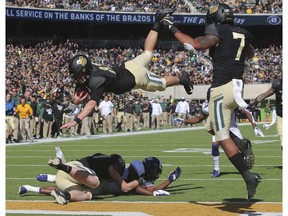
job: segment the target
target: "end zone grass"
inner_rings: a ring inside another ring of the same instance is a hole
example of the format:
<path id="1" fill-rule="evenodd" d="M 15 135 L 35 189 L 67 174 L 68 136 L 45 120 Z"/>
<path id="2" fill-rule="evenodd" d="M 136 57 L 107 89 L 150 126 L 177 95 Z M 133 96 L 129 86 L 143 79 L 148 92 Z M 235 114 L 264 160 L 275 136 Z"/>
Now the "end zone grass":
<path id="1" fill-rule="evenodd" d="M 127 164 L 136 159 L 142 160 L 148 156 L 156 156 L 163 162 L 163 172 L 156 184 L 167 178 L 168 173 L 180 165 L 182 172 L 181 177 L 167 189 L 171 194 L 171 196 L 162 197 L 136 196 L 111 196 L 111 195 L 96 197 L 94 201 L 126 201 L 133 202 L 138 201 L 161 202 L 246 202 L 246 188 L 245 183 L 227 158 L 223 151 L 220 154 L 221 177 L 217 178 L 211 178 L 211 173 L 213 169 L 213 165 L 210 153 L 211 151 L 211 137 L 204 129 L 184 131 L 170 129 L 169 132 L 117 137 L 110 136 L 102 139 L 89 139 L 73 141 L 73 138 L 67 142 L 43 143 L 18 146 L 6 146 L 6 200 L 20 200 L 24 201 L 33 200 L 45 200 L 55 202 L 51 197 L 28 193 L 27 195 L 20 197 L 17 192 L 20 185 L 27 184 L 38 186 L 46 186 L 52 183 L 40 183 L 34 178 L 41 173 L 55 173 L 57 171 L 47 165 L 48 159 L 55 156 L 54 149 L 55 146 L 60 146 L 65 155 L 67 161 L 80 158 L 98 152 L 107 154 L 116 153 L 122 155 Z M 250 139 L 252 143 L 256 161 L 252 171 L 258 173 L 263 177 L 262 182 L 259 186 L 253 202 L 282 202 L 282 153 L 279 139 L 276 134 L 276 126 L 271 127 L 270 130 L 262 129 L 262 125 L 259 125 L 266 138 L 256 137 L 250 125 L 240 127 L 243 136 Z"/>

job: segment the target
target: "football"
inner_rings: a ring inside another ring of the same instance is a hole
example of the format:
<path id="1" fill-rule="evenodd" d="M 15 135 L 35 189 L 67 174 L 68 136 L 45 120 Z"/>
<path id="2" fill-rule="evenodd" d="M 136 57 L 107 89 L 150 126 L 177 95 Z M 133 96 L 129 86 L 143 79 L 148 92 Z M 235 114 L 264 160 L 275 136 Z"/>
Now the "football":
<path id="1" fill-rule="evenodd" d="M 80 86 L 82 87 L 78 87 L 75 91 L 76 95 L 81 98 L 87 95 L 88 94 L 89 95 L 90 94 L 90 90 L 86 87 L 84 86 Z"/>

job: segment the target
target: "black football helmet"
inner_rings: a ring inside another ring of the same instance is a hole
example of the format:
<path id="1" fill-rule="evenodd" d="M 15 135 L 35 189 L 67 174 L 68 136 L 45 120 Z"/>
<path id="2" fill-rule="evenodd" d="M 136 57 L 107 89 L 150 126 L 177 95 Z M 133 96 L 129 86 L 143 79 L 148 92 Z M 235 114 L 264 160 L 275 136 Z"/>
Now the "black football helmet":
<path id="1" fill-rule="evenodd" d="M 158 158 L 154 157 L 148 157 L 144 159 L 142 163 L 143 163 L 145 169 L 145 173 L 144 178 L 146 181 L 150 181 L 154 182 L 157 178 L 158 179 L 162 172 L 162 164 L 160 160 Z"/>
<path id="2" fill-rule="evenodd" d="M 226 4 L 220 3 L 218 4 L 213 6 L 207 11 L 206 18 L 206 24 L 208 25 L 213 23 L 222 24 L 228 24 L 233 25 L 234 21 L 234 15 L 233 10 Z"/>
<path id="3" fill-rule="evenodd" d="M 88 57 L 84 55 L 76 55 L 69 60 L 69 72 L 72 77 L 79 83 L 81 84 L 85 82 L 88 79 L 92 69 L 92 64 Z"/>

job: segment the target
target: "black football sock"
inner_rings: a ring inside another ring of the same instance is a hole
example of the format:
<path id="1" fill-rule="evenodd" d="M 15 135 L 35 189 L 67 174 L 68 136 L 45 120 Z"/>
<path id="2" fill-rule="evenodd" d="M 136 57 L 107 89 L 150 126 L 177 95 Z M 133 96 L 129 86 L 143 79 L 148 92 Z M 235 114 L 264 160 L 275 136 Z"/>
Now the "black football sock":
<path id="1" fill-rule="evenodd" d="M 239 172 L 242 176 L 245 181 L 247 181 L 251 175 L 251 174 L 247 167 L 241 154 L 239 153 L 236 154 L 230 158 L 229 159 L 234 166 Z"/>
<path id="2" fill-rule="evenodd" d="M 72 168 L 71 166 L 63 164 L 59 164 L 59 166 L 57 166 L 58 169 L 63 171 L 69 174 L 71 172 Z"/>

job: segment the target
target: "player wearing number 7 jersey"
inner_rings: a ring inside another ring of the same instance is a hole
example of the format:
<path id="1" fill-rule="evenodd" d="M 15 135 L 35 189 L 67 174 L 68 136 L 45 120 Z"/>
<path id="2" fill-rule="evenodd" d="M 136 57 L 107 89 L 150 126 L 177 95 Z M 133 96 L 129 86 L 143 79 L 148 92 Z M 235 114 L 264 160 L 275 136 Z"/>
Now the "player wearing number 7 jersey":
<path id="1" fill-rule="evenodd" d="M 211 91 L 211 97 L 209 103 L 210 122 L 215 134 L 216 139 L 221 145 L 230 161 L 240 173 L 245 181 L 247 188 L 247 199 L 251 200 L 261 179 L 259 175 L 250 173 L 242 157 L 236 144 L 230 137 L 229 130 L 231 119 L 231 115 L 234 109 L 238 107 L 242 109 L 248 106 L 241 98 L 243 87 L 243 76 L 245 64 L 244 63 L 246 58 L 252 58 L 254 54 L 254 49 L 251 44 L 253 37 L 248 31 L 239 27 L 233 26 L 234 20 L 233 10 L 228 5 L 219 3 L 215 5 L 208 10 L 206 17 L 206 22 L 205 35 L 195 38 L 193 38 L 183 33 L 175 26 L 171 16 L 167 16 L 160 22 L 164 25 L 168 27 L 170 31 L 184 46 L 190 50 L 198 50 L 209 49 L 209 53 L 212 58 L 213 69 L 213 81 Z"/>

